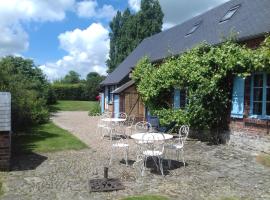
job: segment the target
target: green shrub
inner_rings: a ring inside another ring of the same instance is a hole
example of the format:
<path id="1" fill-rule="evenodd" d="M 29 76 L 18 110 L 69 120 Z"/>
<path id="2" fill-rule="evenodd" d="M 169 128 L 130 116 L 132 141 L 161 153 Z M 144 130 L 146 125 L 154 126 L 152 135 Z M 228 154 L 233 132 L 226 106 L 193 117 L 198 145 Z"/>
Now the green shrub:
<path id="1" fill-rule="evenodd" d="M 91 106 L 88 114 L 89 116 L 93 116 L 97 114 L 100 114 L 101 112 L 101 108 L 99 103 L 95 104 L 92 105 L 94 106 Z"/>
<path id="2" fill-rule="evenodd" d="M 46 122 L 49 118 L 49 114 L 47 105 L 47 101 L 49 84 L 45 77 L 42 73 L 40 69 L 35 66 L 32 60 L 26 59 L 19 57 L 14 57 L 8 56 L 0 60 L 0 91 L 7 91 L 11 93 L 12 98 L 11 102 L 12 106 L 12 129 L 15 131 L 19 129 L 25 129 L 32 125 L 41 123 Z"/>
<path id="3" fill-rule="evenodd" d="M 56 83 L 52 85 L 54 91 L 58 100 L 88 100 L 85 96 L 84 94 L 85 86 L 83 83 L 70 84 L 64 83 Z"/>

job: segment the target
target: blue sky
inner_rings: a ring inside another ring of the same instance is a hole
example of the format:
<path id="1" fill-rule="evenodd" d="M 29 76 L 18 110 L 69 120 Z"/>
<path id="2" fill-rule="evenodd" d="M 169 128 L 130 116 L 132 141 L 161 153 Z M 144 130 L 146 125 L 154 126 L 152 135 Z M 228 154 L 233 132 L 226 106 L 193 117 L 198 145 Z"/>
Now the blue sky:
<path id="1" fill-rule="evenodd" d="M 33 59 L 36 64 L 41 68 L 50 80 L 61 78 L 70 70 L 74 70 L 80 73 L 83 78 L 90 71 L 95 71 L 106 75 L 106 66 L 105 62 L 108 57 L 109 47 L 109 24 L 117 10 L 123 11 L 128 6 L 132 12 L 137 12 L 140 7 L 140 0 L 8 0 L 0 0 L 0 31 L 0 57 L 8 55 L 16 55 Z M 163 11 L 165 15 L 164 20 L 163 29 L 169 28 L 229 0 L 159 0 Z"/>

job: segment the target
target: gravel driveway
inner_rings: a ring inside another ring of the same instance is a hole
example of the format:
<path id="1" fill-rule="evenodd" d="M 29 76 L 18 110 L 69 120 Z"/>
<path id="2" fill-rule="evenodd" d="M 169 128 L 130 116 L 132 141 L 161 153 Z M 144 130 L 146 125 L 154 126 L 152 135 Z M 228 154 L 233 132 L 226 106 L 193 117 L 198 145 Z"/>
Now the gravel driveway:
<path id="1" fill-rule="evenodd" d="M 61 199 L 67 200 L 72 199 L 88 199 L 92 200 L 99 199 L 118 199 L 130 195 L 153 194 L 160 194 L 168 197 L 171 199 L 184 200 L 191 199 L 197 200 L 208 199 L 218 200 L 227 197 L 234 197 L 252 199 L 270 199 L 270 169 L 258 164 L 255 160 L 254 155 L 235 147 L 225 145 L 213 146 L 207 144 L 199 141 L 193 140 L 188 140 L 185 151 L 187 166 L 183 167 L 181 163 L 175 163 L 174 168 L 170 170 L 165 170 L 167 175 L 163 178 L 159 173 L 147 171 L 144 177 L 140 177 L 137 170 L 130 166 L 126 167 L 122 162 L 119 162 L 122 155 L 117 154 L 117 158 L 109 169 L 109 176 L 120 178 L 127 189 L 115 192 L 95 193 L 89 193 L 88 180 L 95 178 L 101 178 L 103 175 L 103 167 L 108 163 L 110 148 L 110 142 L 105 137 L 102 141 L 95 131 L 97 119 L 88 117 L 86 112 L 59 112 L 52 119 L 57 125 L 71 132 L 87 144 L 91 148 L 78 151 L 67 151 L 44 154 L 36 154 L 18 157 L 12 171 L 4 174 L 5 178 L 4 184 L 5 194 L 2 198 L 6 200 L 21 199 L 40 199 L 44 200 Z M 130 159 L 134 160 L 135 156 L 132 148 L 130 154 Z"/>

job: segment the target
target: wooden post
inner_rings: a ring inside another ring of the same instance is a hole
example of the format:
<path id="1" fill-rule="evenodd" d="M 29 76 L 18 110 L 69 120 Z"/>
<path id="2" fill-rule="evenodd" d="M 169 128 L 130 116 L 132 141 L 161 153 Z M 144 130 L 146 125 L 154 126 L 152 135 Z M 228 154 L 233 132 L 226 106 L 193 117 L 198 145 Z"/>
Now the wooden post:
<path id="1" fill-rule="evenodd" d="M 104 167 L 104 178 L 107 179 L 108 179 L 108 167 Z"/>

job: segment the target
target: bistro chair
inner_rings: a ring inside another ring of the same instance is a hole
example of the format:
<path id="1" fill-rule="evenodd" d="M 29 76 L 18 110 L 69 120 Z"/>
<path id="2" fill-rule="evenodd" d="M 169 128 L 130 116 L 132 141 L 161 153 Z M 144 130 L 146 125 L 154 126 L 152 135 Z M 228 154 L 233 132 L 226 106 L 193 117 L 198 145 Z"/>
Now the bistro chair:
<path id="1" fill-rule="evenodd" d="M 184 150 L 184 146 L 189 133 L 189 126 L 187 125 L 182 125 L 179 130 L 178 133 L 178 138 L 175 139 L 171 144 L 165 145 L 165 149 L 167 153 L 167 150 L 173 151 L 175 152 L 177 161 L 180 161 L 180 154 L 181 152 L 182 161 L 185 167 Z M 170 169 L 171 164 L 171 160 L 169 158 L 168 161 L 168 165 Z"/>
<path id="2" fill-rule="evenodd" d="M 165 138 L 163 134 L 162 133 L 159 135 L 162 135 L 164 139 L 162 140 L 158 139 L 160 138 L 155 138 L 157 137 L 157 133 L 145 133 L 143 136 L 143 145 L 141 146 L 142 150 L 142 154 L 140 155 L 143 162 L 142 163 L 142 169 L 141 173 L 142 177 L 146 168 L 148 158 L 152 158 L 157 168 L 157 170 L 158 168 L 163 176 L 164 174 L 163 169 L 163 165 L 162 163 L 164 155 L 164 146 Z"/>
<path id="3" fill-rule="evenodd" d="M 131 115 L 127 117 L 127 119 L 124 124 L 125 128 L 125 133 L 124 133 L 127 138 L 129 136 L 132 135 L 134 126 L 135 118 L 135 116 L 133 115 Z"/>
<path id="4" fill-rule="evenodd" d="M 120 138 L 119 140 L 115 140 L 114 138 L 110 137 L 111 145 L 111 152 L 109 165 L 111 165 L 113 159 L 116 153 L 116 151 L 120 151 L 124 153 L 124 157 L 126 166 L 128 166 L 128 158 L 129 144 L 127 139 Z M 113 134 L 114 129 L 108 129 L 109 133 L 108 134 L 112 136 Z"/>

